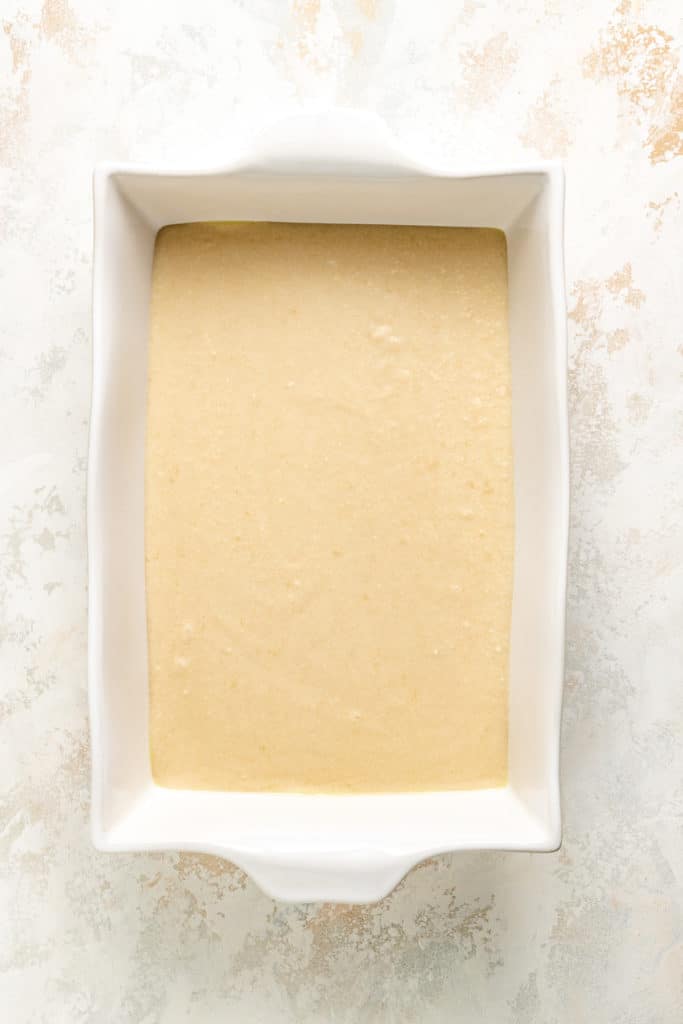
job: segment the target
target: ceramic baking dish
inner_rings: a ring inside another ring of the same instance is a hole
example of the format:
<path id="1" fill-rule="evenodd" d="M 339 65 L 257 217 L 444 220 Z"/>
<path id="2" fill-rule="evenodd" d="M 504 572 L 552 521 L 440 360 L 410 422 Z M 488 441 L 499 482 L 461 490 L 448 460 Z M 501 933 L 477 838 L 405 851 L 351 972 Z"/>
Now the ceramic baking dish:
<path id="1" fill-rule="evenodd" d="M 404 156 L 391 140 L 383 123 L 369 115 L 339 111 L 285 121 L 258 138 L 250 149 L 215 170 L 164 170 L 106 163 L 95 171 L 94 364 L 88 490 L 89 591 L 89 683 L 92 744 L 92 832 L 95 845 L 105 851 L 184 850 L 217 854 L 241 866 L 268 894 L 287 900 L 373 901 L 385 895 L 418 861 L 441 851 L 490 850 L 551 851 L 561 843 L 558 763 L 563 666 L 568 499 L 568 450 L 566 397 L 566 334 L 563 274 L 563 171 L 555 164 L 483 170 L 435 168 Z M 165 224 L 205 220 L 253 220 L 497 227 L 505 230 L 508 242 L 516 528 L 509 699 L 509 785 L 498 789 L 409 794 L 347 796 L 185 791 L 160 788 L 152 782 L 149 753 L 143 507 L 148 317 L 152 260 L 156 231 Z"/>

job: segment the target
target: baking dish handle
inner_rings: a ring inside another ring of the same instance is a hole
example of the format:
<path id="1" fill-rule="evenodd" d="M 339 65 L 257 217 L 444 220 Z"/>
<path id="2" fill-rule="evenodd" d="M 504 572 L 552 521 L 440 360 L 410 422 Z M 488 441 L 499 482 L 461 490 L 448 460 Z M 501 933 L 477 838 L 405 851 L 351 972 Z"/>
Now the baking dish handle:
<path id="1" fill-rule="evenodd" d="M 376 114 L 343 108 L 335 108 L 328 111 L 291 116 L 279 121 L 256 135 L 249 149 L 249 165 L 262 170 L 267 169 L 297 173 L 319 169 L 327 173 L 352 169 L 372 173 L 407 173 L 415 170 L 416 166 L 401 150 L 384 121 Z"/>
<path id="2" fill-rule="evenodd" d="M 418 862 L 417 858 L 370 852 L 308 853 L 278 857 L 263 857 L 258 854 L 239 855 L 233 859 L 269 897 L 286 902 L 305 902 L 369 903 L 378 901 L 391 892 L 411 868 Z"/>

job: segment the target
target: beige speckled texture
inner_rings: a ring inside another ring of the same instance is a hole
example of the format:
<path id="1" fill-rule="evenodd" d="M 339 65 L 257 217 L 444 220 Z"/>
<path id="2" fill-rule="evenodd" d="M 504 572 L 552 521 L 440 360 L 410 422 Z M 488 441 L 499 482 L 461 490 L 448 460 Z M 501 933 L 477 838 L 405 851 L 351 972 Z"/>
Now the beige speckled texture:
<path id="1" fill-rule="evenodd" d="M 1 392 L 0 673 L 0 997 L 4 1022 L 128 1024 L 243 1022 L 493 1022 L 505 1024 L 675 1024 L 683 1015 L 682 801 L 683 641 L 683 387 L 682 278 L 683 115 L 682 26 L 679 0 L 414 3 L 410 0 L 236 0 L 148 5 L 130 0 L 3 0 L 0 4 L 0 388 Z M 214 164 L 266 119 L 335 102 L 379 111 L 408 148 L 428 158 L 474 163 L 558 156 L 566 161 L 572 463 L 572 502 L 566 694 L 563 733 L 564 846 L 557 855 L 457 855 L 424 863 L 379 905 L 362 908 L 276 906 L 231 866 L 201 856 L 99 855 L 89 845 L 86 692 L 86 559 L 84 507 L 90 374 L 91 168 L 101 158 Z"/>

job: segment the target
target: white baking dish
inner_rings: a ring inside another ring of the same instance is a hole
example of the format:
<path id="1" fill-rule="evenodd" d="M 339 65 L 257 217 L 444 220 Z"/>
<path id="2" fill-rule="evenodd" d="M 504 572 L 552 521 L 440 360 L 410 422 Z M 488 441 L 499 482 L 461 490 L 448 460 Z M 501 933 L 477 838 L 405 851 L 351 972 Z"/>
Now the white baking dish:
<path id="1" fill-rule="evenodd" d="M 283 122 L 258 139 L 251 149 L 217 170 L 164 170 L 106 164 L 95 172 L 94 363 L 88 495 L 89 581 L 89 675 L 92 742 L 92 828 L 95 845 L 102 850 L 191 850 L 217 854 L 239 864 L 267 893 L 286 900 L 372 901 L 384 896 L 419 860 L 441 851 L 500 849 L 534 851 L 556 850 L 560 841 L 558 762 L 563 665 L 568 496 L 565 311 L 562 251 L 564 173 L 559 166 L 546 164 L 501 170 L 435 169 L 400 154 L 380 121 L 369 115 L 337 111 Z M 344 796 L 177 791 L 157 787 L 151 779 L 149 754 L 143 509 L 148 313 L 154 235 L 164 224 L 206 220 L 268 220 L 502 227 L 508 240 L 516 521 L 515 566 L 510 668 L 509 785 L 500 789 L 414 794 Z"/>

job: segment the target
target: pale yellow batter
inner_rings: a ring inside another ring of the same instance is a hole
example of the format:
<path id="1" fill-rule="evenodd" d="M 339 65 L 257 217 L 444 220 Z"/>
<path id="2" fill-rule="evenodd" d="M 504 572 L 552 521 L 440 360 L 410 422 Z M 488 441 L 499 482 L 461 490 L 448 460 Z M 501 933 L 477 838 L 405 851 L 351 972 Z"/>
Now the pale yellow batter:
<path id="1" fill-rule="evenodd" d="M 151 755 L 154 778 L 162 785 L 188 788 L 348 792 L 438 790 L 505 784 L 507 771 L 507 676 L 513 557 L 513 499 L 505 237 L 487 229 L 277 224 L 196 224 L 167 227 L 158 234 L 154 259 L 149 372 L 146 520 Z"/>

